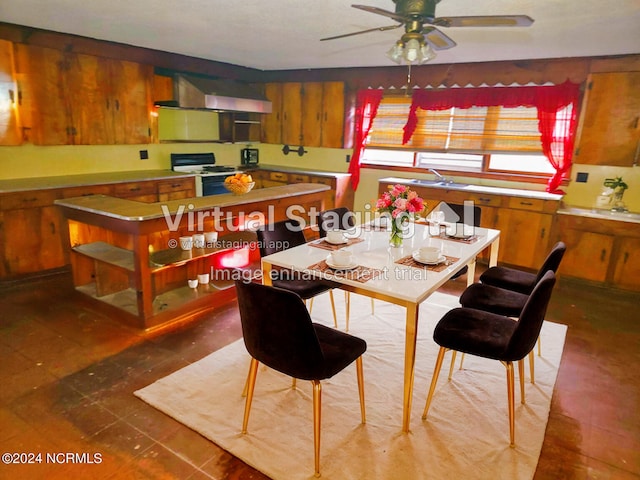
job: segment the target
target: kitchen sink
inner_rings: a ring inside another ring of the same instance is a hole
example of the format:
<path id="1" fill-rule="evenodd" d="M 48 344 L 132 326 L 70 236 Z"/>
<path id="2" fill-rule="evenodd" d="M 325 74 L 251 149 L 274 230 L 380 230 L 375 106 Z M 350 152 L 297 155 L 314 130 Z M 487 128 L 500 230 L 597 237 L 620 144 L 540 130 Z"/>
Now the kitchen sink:
<path id="1" fill-rule="evenodd" d="M 431 186 L 451 188 L 455 188 L 460 189 L 468 186 L 468 184 L 453 182 L 437 180 L 412 179 L 411 183 L 422 186 Z"/>

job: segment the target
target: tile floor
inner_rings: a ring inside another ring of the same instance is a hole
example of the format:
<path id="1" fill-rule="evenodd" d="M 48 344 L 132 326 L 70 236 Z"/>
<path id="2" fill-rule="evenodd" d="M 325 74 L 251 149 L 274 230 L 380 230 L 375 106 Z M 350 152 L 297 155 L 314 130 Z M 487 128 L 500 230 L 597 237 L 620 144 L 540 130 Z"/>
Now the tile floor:
<path id="1" fill-rule="evenodd" d="M 200 358 L 241 336 L 235 302 L 178 330 L 149 338 L 105 315 L 73 293 L 69 276 L 63 276 L 0 290 L 0 355 L 2 359 L 0 401 L 0 452 L 42 453 L 42 463 L 19 465 L 0 465 L 0 479 L 262 479 L 266 478 L 204 438 L 134 397 L 132 392 Z M 555 290 L 547 318 L 570 326 L 554 395 L 548 427 L 535 479 L 640 479 L 640 296 L 561 282 Z M 460 293 L 465 283 L 463 278 L 446 285 L 448 293 Z M 75 453 L 47 459 L 46 453 Z"/>

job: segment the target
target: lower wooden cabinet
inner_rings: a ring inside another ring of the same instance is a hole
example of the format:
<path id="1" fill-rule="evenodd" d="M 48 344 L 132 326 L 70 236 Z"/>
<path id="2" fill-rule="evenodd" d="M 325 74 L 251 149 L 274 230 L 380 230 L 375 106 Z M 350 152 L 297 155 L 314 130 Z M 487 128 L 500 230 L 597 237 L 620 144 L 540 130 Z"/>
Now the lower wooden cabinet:
<path id="1" fill-rule="evenodd" d="M 640 292 L 640 224 L 618 220 L 611 220 L 573 215 L 557 214 L 553 235 L 555 241 L 560 240 L 566 243 L 567 249 L 559 270 L 561 276 L 586 280 L 610 287 Z"/>
<path id="2" fill-rule="evenodd" d="M 283 168 L 282 170 L 262 169 L 258 169 L 250 171 L 253 178 L 256 183 L 256 188 L 265 188 L 279 186 L 296 183 L 317 183 L 329 186 L 332 189 L 327 193 L 326 208 L 346 207 L 353 210 L 354 202 L 354 193 L 350 185 L 350 175 L 337 173 L 335 174 L 321 174 L 317 172 Z"/>
<path id="3" fill-rule="evenodd" d="M 66 266 L 70 263 L 65 234 L 66 225 L 58 207 L 53 205 L 56 199 L 99 194 L 108 195 L 148 203 L 195 197 L 195 183 L 193 177 L 160 180 L 154 179 L 141 181 L 79 186 L 15 192 L 0 194 L 0 280 L 18 278 Z"/>

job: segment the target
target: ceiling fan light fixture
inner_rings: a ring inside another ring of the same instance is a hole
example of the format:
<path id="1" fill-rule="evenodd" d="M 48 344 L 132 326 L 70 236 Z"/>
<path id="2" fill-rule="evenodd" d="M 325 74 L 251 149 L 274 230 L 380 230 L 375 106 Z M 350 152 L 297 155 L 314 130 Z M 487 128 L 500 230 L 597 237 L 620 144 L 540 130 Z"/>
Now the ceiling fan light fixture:
<path id="1" fill-rule="evenodd" d="M 398 41 L 390 48 L 386 54 L 387 57 L 394 62 L 400 65 L 404 59 L 404 51 L 405 49 L 403 41 Z"/>
<path id="2" fill-rule="evenodd" d="M 398 64 L 406 63 L 409 64 L 423 64 L 437 56 L 429 44 L 425 42 L 423 36 L 413 36 L 406 38 L 409 35 L 404 35 L 402 39 L 395 43 L 386 54 L 388 58 Z"/>

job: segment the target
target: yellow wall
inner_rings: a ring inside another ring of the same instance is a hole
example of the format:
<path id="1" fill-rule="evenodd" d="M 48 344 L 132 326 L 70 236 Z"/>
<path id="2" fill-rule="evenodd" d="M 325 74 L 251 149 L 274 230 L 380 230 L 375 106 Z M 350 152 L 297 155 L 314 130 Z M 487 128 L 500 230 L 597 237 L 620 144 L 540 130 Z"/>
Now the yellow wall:
<path id="1" fill-rule="evenodd" d="M 41 146 L 25 145 L 18 147 L 0 147 L 0 179 L 66 175 L 130 170 L 170 169 L 170 153 L 214 151 L 218 165 L 238 165 L 241 150 L 246 144 L 192 143 L 168 143 L 160 144 L 93 146 Z M 621 176 L 629 186 L 623 198 L 631 211 L 640 212 L 640 167 L 605 167 L 586 165 L 573 165 L 571 180 L 564 202 L 569 205 L 591 208 L 600 192 L 605 178 Z M 352 154 L 351 150 L 341 149 L 305 148 L 308 152 L 300 158 L 295 151 L 284 156 L 281 145 L 252 144 L 260 150 L 260 163 L 339 172 L 347 172 L 346 155 Z M 412 175 L 373 169 L 362 169 L 361 181 L 355 197 L 355 210 L 365 211 L 366 204 L 373 202 L 377 198 L 378 179 L 389 176 L 433 178 L 431 174 Z M 455 177 L 456 181 L 537 190 L 543 190 L 545 185 L 525 185 L 520 183 L 496 182 L 467 178 L 461 175 Z M 589 174 L 587 183 L 575 183 L 576 172 L 585 172 Z M 139 150 L 148 150 L 149 160 L 139 160 Z"/>

